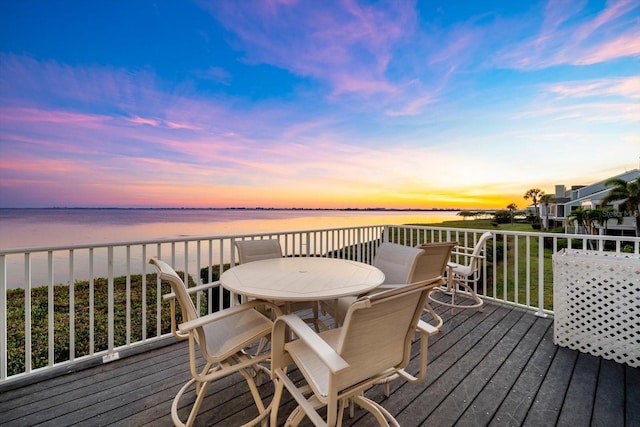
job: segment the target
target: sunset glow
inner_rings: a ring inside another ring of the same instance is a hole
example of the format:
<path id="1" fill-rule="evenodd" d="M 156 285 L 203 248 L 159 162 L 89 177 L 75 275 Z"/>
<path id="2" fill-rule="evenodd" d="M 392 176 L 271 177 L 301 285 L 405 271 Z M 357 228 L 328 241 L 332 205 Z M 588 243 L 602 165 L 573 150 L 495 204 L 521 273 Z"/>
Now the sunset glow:
<path id="1" fill-rule="evenodd" d="M 376 2 L 353 0 L 319 2 L 298 0 L 132 2 L 32 0 L 0 3 L 0 207 L 120 207 L 489 208 L 505 208 L 510 202 L 525 207 L 524 193 L 533 186 L 553 194 L 555 184 L 586 185 L 640 166 L 640 3 L 636 0 L 586 1 L 420 1 Z"/>

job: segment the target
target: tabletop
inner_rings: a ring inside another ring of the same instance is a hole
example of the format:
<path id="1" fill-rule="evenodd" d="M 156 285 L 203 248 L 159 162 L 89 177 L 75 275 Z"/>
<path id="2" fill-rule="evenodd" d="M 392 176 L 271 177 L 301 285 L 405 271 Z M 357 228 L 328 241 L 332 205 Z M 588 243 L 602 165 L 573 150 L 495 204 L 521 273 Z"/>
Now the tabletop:
<path id="1" fill-rule="evenodd" d="M 364 263 L 341 259 L 318 257 L 287 257 L 262 260 L 239 265 L 224 272 L 220 279 L 222 286 L 236 293 L 255 298 L 272 300 L 295 301 L 328 300 L 350 295 L 356 295 L 368 292 L 383 283 L 385 277 L 383 272 L 377 268 Z"/>

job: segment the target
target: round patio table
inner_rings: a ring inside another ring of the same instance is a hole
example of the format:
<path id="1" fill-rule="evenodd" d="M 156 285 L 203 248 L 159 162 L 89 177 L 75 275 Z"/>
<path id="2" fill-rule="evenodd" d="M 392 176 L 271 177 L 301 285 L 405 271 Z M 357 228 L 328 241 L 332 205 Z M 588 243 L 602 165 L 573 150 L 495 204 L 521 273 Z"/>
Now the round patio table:
<path id="1" fill-rule="evenodd" d="M 220 278 L 221 284 L 226 288 L 238 294 L 259 299 L 286 301 L 307 301 L 337 299 L 344 296 L 364 294 L 382 284 L 385 278 L 384 273 L 377 268 L 364 263 L 341 259 L 318 257 L 287 257 L 261 260 L 239 265 L 224 272 Z"/>

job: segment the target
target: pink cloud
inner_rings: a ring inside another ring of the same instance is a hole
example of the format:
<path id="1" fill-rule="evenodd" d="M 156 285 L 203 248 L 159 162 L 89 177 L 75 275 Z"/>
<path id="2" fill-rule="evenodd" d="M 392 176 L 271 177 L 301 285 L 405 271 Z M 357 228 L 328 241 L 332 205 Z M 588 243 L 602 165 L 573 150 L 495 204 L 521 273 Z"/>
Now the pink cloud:
<path id="1" fill-rule="evenodd" d="M 64 103 L 70 111 L 68 120 L 74 120 L 71 109 L 86 110 L 88 105 L 96 111 L 108 110 L 112 117 L 130 117 L 133 123 L 155 126 L 162 125 L 163 121 L 181 124 L 183 128 L 188 128 L 189 107 L 201 103 L 195 93 L 168 93 L 161 89 L 163 82 L 148 71 L 132 71 L 108 67 L 86 66 L 72 66 L 61 64 L 55 61 L 39 61 L 27 56 L 0 53 L 0 88 L 4 105 L 39 105 L 43 111 L 50 105 L 56 106 Z M 214 112 L 219 111 L 218 107 L 208 105 Z M 109 117 L 97 113 L 97 117 Z"/>
<path id="2" fill-rule="evenodd" d="M 2 106 L 0 109 L 0 121 L 11 122 L 16 122 L 31 123 L 35 122 L 64 124 L 81 123 L 85 125 L 98 124 L 110 121 L 110 117 L 91 114 L 53 110 L 45 110 L 33 108 L 19 107 L 8 107 Z"/>
<path id="3" fill-rule="evenodd" d="M 536 36 L 499 52 L 493 60 L 500 66 L 525 70 L 540 69 L 563 64 L 586 65 L 609 61 L 621 58 L 640 55 L 640 50 L 638 41 L 637 20 L 631 13 L 640 6 L 633 0 L 624 0 L 607 2 L 603 10 L 591 19 L 583 19 L 580 15 L 587 2 L 581 1 L 577 3 L 566 1 L 558 1 L 550 0 L 545 9 L 545 17 L 540 33 Z"/>
<path id="4" fill-rule="evenodd" d="M 428 60 L 430 64 L 444 63 L 449 64 L 453 61 L 455 63 L 460 62 L 461 56 L 468 57 L 474 49 L 474 45 L 478 44 L 482 38 L 480 32 L 475 29 L 464 27 L 459 27 L 452 32 L 443 46 L 438 49 L 435 53 L 429 56 Z"/>
<path id="5" fill-rule="evenodd" d="M 436 102 L 436 98 L 432 95 L 428 94 L 426 95 L 412 100 L 400 110 L 395 109 L 391 109 L 387 110 L 386 114 L 391 117 L 398 116 L 413 116 L 421 113 L 424 107 L 433 103 Z"/>
<path id="6" fill-rule="evenodd" d="M 288 70 L 298 75 L 317 78 L 332 85 L 334 93 L 362 93 L 366 95 L 377 92 L 388 92 L 391 85 L 384 75 L 391 56 L 391 47 L 412 33 L 416 19 L 413 4 L 409 2 L 396 2 L 386 8 L 382 5 L 360 5 L 353 1 L 346 0 L 337 4 L 320 2 L 233 2 L 218 4 L 202 3 L 202 7 L 206 9 L 238 37 L 238 43 L 246 54 L 245 61 L 252 63 L 268 63 Z M 358 80 L 364 80 L 365 84 L 353 84 Z"/>
<path id="7" fill-rule="evenodd" d="M 610 24 L 623 17 L 628 13 L 639 7 L 639 6 L 636 0 L 620 0 L 618 1 L 608 1 L 604 10 L 600 13 L 592 20 L 586 22 L 577 28 L 574 33 L 574 39 L 581 41 L 587 39 L 593 35 L 595 31 Z M 636 24 L 632 28 L 637 25 L 637 17 L 636 19 L 632 19 Z"/>
<path id="8" fill-rule="evenodd" d="M 633 99 L 640 99 L 640 77 L 627 77 L 629 78 L 605 79 L 600 79 L 587 81 L 569 82 L 551 85 L 548 90 L 565 98 L 570 97 L 581 98 L 595 96 L 620 96 Z"/>
<path id="9" fill-rule="evenodd" d="M 640 119 L 640 105 L 636 102 L 611 102 L 599 101 L 597 102 L 587 102 L 579 104 L 565 105 L 561 104 L 555 105 L 532 106 L 531 109 L 514 115 L 513 120 L 530 120 L 536 118 L 546 118 L 547 121 L 554 121 L 563 123 L 567 120 L 573 120 L 577 123 L 629 123 L 636 124 Z"/>
<path id="10" fill-rule="evenodd" d="M 134 117 L 126 120 L 132 123 L 144 125 L 154 126 L 154 127 L 159 125 L 159 121 L 152 119 L 148 119 L 140 117 Z"/>
<path id="11" fill-rule="evenodd" d="M 633 34 L 626 34 L 614 39 L 595 46 L 590 49 L 585 49 L 584 54 L 580 57 L 575 59 L 574 63 L 578 65 L 587 65 L 609 61 L 624 57 L 640 56 L 640 31 Z"/>
<path id="12" fill-rule="evenodd" d="M 170 121 L 166 121 L 164 122 L 167 127 L 171 129 L 182 129 L 195 130 L 199 130 L 203 129 L 199 126 L 196 126 L 189 123 L 179 123 Z"/>

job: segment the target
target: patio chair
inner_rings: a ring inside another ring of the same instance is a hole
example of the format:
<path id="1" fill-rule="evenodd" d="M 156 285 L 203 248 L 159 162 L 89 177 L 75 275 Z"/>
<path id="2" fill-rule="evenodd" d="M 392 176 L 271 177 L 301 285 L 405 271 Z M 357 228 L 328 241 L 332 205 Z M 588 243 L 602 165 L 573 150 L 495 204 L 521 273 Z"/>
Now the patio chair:
<path id="1" fill-rule="evenodd" d="M 437 278 L 442 279 L 447 261 L 455 243 L 448 242 L 440 244 L 430 244 L 428 248 L 414 247 L 385 242 L 380 245 L 374 258 L 373 265 L 380 269 L 385 275 L 385 282 L 373 292 L 393 286 L 404 286 L 394 284 L 407 284 Z M 341 298 L 336 301 L 323 302 L 323 306 L 334 318 L 338 325 L 342 322 L 347 310 L 357 297 L 351 296 Z M 439 330 L 442 325 L 442 319 L 427 303 L 424 310 L 429 312 L 436 322 L 435 328 Z"/>
<path id="2" fill-rule="evenodd" d="M 169 282 L 174 293 L 164 296 L 170 300 L 172 333 L 179 339 L 188 339 L 190 368 L 192 378 L 179 390 L 173 401 L 171 409 L 172 420 L 176 426 L 191 426 L 194 422 L 207 390 L 208 385 L 214 381 L 235 373 L 240 373 L 246 380 L 259 413 L 248 425 L 254 425 L 261 422 L 266 425 L 271 407 L 271 403 L 265 407 L 255 381 L 261 371 L 270 376 L 270 371 L 261 364 L 270 358 L 270 353 L 266 352 L 250 355 L 248 350 L 262 340 L 270 336 L 273 322 L 255 308 L 269 303 L 254 301 L 238 305 L 201 317 L 190 296 L 193 292 L 205 290 L 214 285 L 207 285 L 187 288 L 183 281 L 168 264 L 158 259 L 153 258 L 148 261 L 157 269 L 160 279 Z M 178 416 L 180 400 L 193 384 L 197 396 L 185 423 Z M 177 324 L 175 304 L 177 298 L 182 314 L 182 323 Z M 196 346 L 205 363 L 201 369 L 197 369 L 201 363 Z M 279 308 L 272 306 L 275 314 L 280 315 Z"/>
<path id="3" fill-rule="evenodd" d="M 446 271 L 453 250 L 458 244 L 458 242 L 452 241 L 446 241 L 444 242 L 438 242 L 419 244 L 417 248 L 422 249 L 424 254 L 418 257 L 416 263 L 411 279 L 412 283 L 420 281 L 431 280 L 438 277 L 443 285 Z M 435 328 L 439 331 L 443 324 L 443 319 L 433 310 L 428 301 L 425 304 L 424 311 L 429 313 L 436 322 Z"/>
<path id="4" fill-rule="evenodd" d="M 276 239 L 263 239 L 259 240 L 240 240 L 235 242 L 239 257 L 240 264 L 267 259 L 278 258 L 283 257 L 280 242 Z M 290 313 L 298 311 L 311 309 L 314 317 L 305 319 L 309 323 L 313 323 L 318 331 L 320 326 L 318 304 L 316 301 L 303 301 L 299 302 L 279 301 L 272 301 L 279 306 L 284 313 Z"/>
<path id="5" fill-rule="evenodd" d="M 272 336 L 272 378 L 277 379 L 271 415 L 271 425 L 277 425 L 278 407 L 285 387 L 294 398 L 299 406 L 288 416 L 287 425 L 297 425 L 306 415 L 316 425 L 341 425 L 345 408 L 350 401 L 373 414 L 379 425 L 399 425 L 391 414 L 380 405 L 364 396 L 364 392 L 378 382 L 396 373 L 411 382 L 423 381 L 426 377 L 429 328 L 420 318 L 428 293 L 440 282 L 435 280 L 403 286 L 358 298 L 348 309 L 343 326 L 317 333 L 312 330 L 296 315 L 284 315 L 275 320 Z M 404 370 L 411 358 L 411 344 L 417 330 L 420 337 L 420 368 L 415 378 Z M 296 365 L 303 376 L 303 381 L 298 380 L 299 375 L 289 376 L 291 365 Z M 286 343 L 289 328 L 298 339 Z M 326 421 L 316 410 L 326 406 Z"/>
<path id="6" fill-rule="evenodd" d="M 483 304 L 483 300 L 478 296 L 473 288 L 479 283 L 481 262 L 484 258 L 484 251 L 486 243 L 493 235 L 490 231 L 482 234 L 473 248 L 458 246 L 452 251 L 452 255 L 456 255 L 467 261 L 467 265 L 454 262 L 449 262 L 447 266 L 447 272 L 446 285 L 435 288 L 429 296 L 429 301 L 454 308 L 480 308 Z M 450 297 L 450 302 L 442 298 L 436 298 L 439 294 L 444 294 Z M 456 298 L 460 296 L 466 297 L 460 303 L 460 298 L 456 303 Z M 470 299 L 471 303 L 464 302 Z"/>

